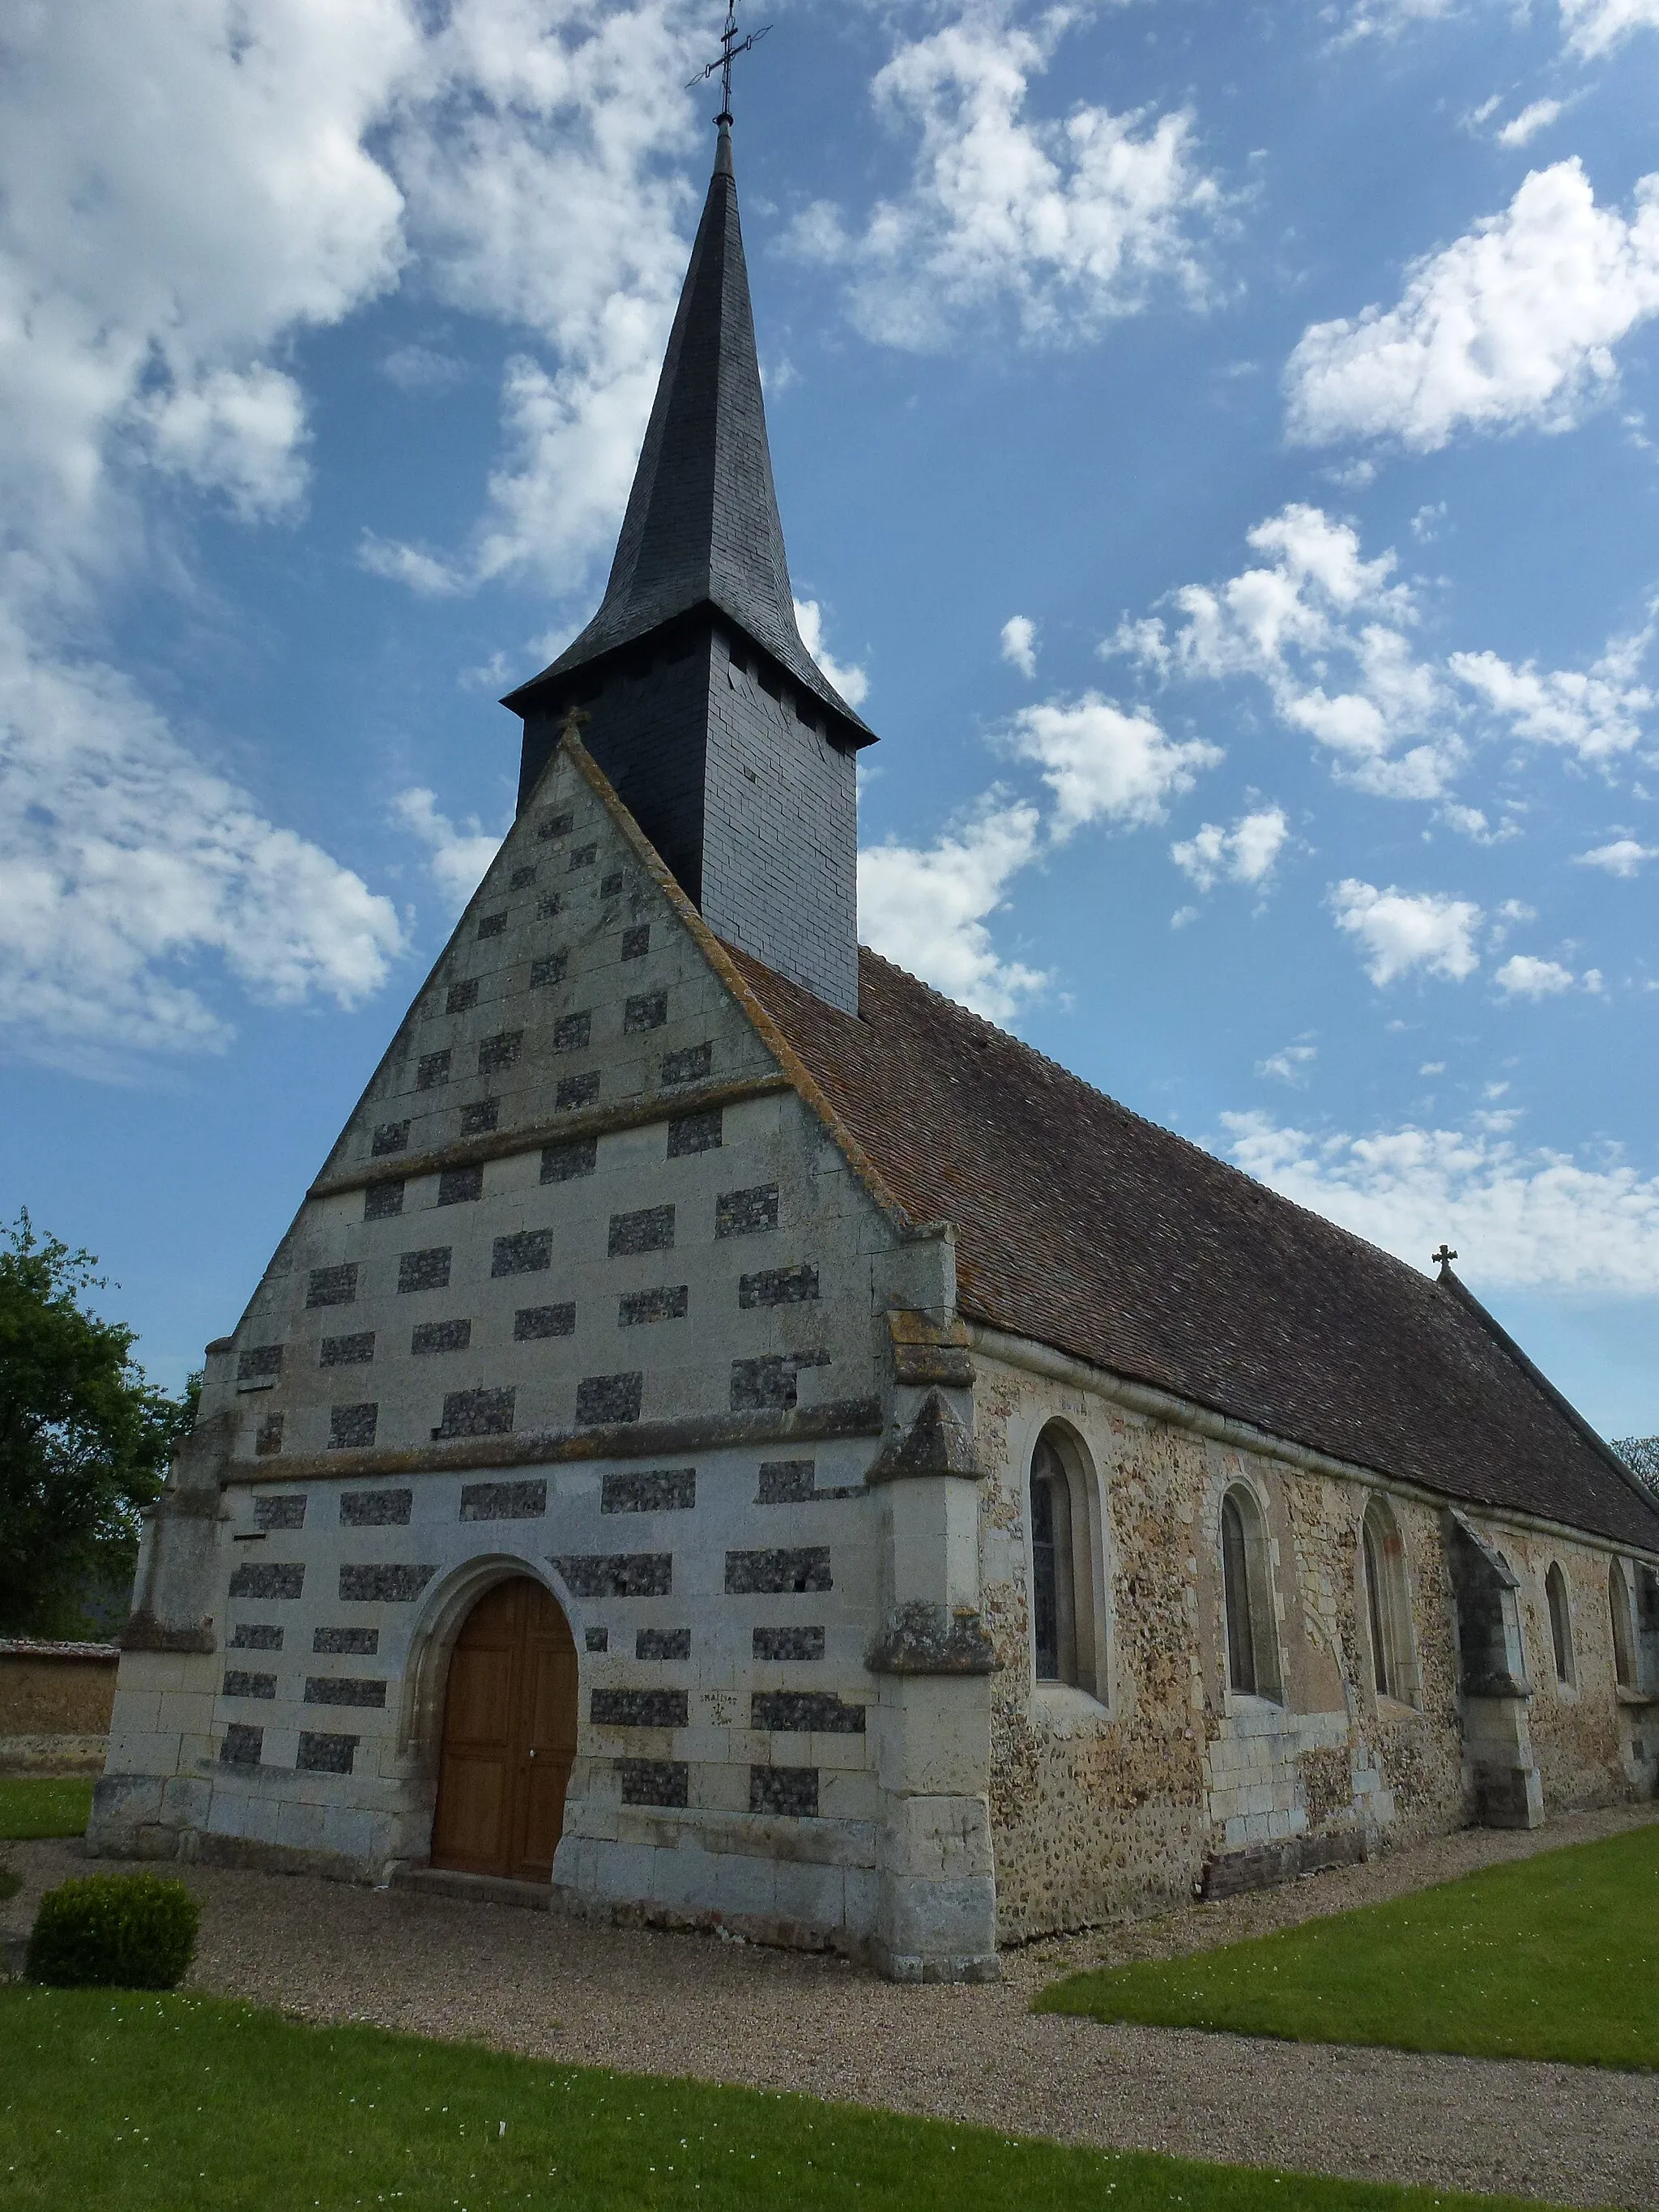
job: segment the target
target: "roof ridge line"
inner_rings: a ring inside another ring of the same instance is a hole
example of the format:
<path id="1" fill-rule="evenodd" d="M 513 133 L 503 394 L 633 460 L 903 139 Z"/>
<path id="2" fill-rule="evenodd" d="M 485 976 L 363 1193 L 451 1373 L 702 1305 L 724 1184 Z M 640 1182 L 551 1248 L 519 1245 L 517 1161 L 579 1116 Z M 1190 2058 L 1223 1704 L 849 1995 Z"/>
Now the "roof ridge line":
<path id="1" fill-rule="evenodd" d="M 1373 1241 L 1306 1206 L 1193 1139 L 1138 1111 L 1040 1049 L 954 1000 L 867 945 L 860 948 L 960 1017 L 966 1017 L 1094 1097 L 1126 1118 L 1194 1153 L 1210 1164 L 1316 1224 L 1325 1231 L 1361 1245 L 1427 1290 L 1435 1289 L 1435 1279 Z"/>
<path id="2" fill-rule="evenodd" d="M 1610 1447 L 1609 1443 L 1534 1363 L 1467 1285 L 1454 1272 L 1449 1262 L 1443 1262 L 1436 1288 L 1447 1290 L 1464 1306 L 1517 1368 L 1656 1516 L 1659 1516 L 1659 1500 Z"/>

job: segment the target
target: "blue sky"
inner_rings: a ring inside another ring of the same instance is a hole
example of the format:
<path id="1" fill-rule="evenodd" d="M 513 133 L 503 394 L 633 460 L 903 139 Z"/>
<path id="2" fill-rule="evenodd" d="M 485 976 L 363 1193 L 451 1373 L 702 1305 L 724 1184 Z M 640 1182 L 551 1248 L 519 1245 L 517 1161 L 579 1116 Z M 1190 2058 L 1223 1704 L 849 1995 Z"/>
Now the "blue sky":
<path id="1" fill-rule="evenodd" d="M 1057 9 L 781 5 L 738 74 L 737 163 L 785 527 L 807 632 L 884 741 L 864 758 L 864 937 L 1108 1090 L 1421 1266 L 1443 1236 L 1467 1279 L 1605 1431 L 1659 1430 L 1655 887 L 1659 884 L 1659 0 L 1362 0 L 1266 9 L 1187 0 Z M 579 628 L 598 599 L 710 160 L 712 99 L 684 82 L 719 43 L 720 9 L 662 0 L 600 11 L 531 0 L 96 1 L 9 19 L 0 106 L 0 1200 L 101 1256 L 153 1374 L 173 1385 L 237 1314 L 510 814 L 519 725 L 495 702 Z"/>

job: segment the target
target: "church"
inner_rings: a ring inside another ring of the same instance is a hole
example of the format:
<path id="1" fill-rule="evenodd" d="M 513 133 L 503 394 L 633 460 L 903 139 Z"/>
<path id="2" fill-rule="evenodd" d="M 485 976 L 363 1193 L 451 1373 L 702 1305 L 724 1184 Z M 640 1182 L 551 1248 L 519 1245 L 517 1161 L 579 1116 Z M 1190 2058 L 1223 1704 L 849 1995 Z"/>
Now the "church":
<path id="1" fill-rule="evenodd" d="M 771 471 L 726 116 L 603 605 L 567 651 L 503 702 L 523 720 L 517 818 L 230 1334 L 209 1345 L 199 1419 L 148 1522 L 89 1850 L 426 1885 L 573 1913 L 840 1950 L 903 1981 L 990 1978 L 1010 1943 L 1308 1873 L 1472 1823 L 1533 1826 L 1565 1808 L 1653 1796 L 1659 1771 L 1659 1506 L 1441 1261 L 1422 1274 L 1146 1121 L 857 944 L 855 767 L 874 735 L 816 666 L 798 631 Z"/>

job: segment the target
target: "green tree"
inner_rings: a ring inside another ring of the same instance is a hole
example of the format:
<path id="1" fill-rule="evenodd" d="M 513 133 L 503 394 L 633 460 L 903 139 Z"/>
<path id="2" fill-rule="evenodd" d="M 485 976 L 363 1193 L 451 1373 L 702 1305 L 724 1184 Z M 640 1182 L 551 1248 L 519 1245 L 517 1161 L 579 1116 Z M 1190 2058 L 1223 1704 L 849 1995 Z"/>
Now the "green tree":
<path id="1" fill-rule="evenodd" d="M 1659 1497 L 1659 1436 L 1613 1440 L 1610 1448 L 1629 1469 Z"/>
<path id="2" fill-rule="evenodd" d="M 134 1331 L 100 1318 L 87 1308 L 87 1293 L 106 1287 L 93 1255 L 37 1233 L 24 1210 L 0 1237 L 0 1634 L 72 1634 L 89 1626 L 88 1601 L 130 1583 L 137 1559 L 140 1511 L 159 1492 L 171 1453 L 191 1424 L 198 1377 L 178 1401 L 148 1382 L 131 1355 Z"/>

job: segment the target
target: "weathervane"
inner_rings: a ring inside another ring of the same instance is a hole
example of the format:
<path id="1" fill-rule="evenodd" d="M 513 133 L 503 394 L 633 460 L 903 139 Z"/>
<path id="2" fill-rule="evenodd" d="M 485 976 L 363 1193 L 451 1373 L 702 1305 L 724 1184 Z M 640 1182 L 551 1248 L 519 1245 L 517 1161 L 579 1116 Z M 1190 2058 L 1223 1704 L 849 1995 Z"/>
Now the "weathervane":
<path id="1" fill-rule="evenodd" d="M 687 85 L 691 89 L 720 72 L 722 88 L 722 110 L 716 121 L 729 125 L 732 119 L 731 113 L 731 69 L 735 57 L 749 51 L 770 31 L 770 23 L 738 40 L 737 21 L 737 0 L 728 0 L 720 57 L 707 64 Z"/>

